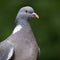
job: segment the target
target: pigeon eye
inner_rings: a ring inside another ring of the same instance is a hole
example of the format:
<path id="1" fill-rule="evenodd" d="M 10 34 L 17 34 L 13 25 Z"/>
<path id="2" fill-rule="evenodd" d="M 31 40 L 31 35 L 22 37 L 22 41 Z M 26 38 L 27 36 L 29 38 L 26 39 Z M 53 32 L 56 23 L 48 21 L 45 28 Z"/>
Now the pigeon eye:
<path id="1" fill-rule="evenodd" d="M 27 13 L 29 11 L 26 10 L 25 12 Z"/>

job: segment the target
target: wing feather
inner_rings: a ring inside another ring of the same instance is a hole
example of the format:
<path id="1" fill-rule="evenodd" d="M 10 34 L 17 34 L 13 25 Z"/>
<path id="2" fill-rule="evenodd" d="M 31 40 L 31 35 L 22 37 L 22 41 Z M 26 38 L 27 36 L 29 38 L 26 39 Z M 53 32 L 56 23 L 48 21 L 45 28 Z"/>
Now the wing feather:
<path id="1" fill-rule="evenodd" d="M 0 43 L 0 60 L 10 60 L 12 57 L 14 53 L 14 49 L 13 46 L 6 41 L 4 41 Z"/>

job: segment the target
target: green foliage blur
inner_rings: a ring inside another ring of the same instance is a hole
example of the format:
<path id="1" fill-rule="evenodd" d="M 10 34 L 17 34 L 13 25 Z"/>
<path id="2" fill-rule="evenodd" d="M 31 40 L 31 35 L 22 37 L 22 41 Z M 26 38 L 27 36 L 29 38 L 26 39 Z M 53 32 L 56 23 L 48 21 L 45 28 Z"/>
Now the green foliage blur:
<path id="1" fill-rule="evenodd" d="M 0 0 L 0 41 L 1 41 L 7 38 L 12 32 L 14 27 L 14 23 L 16 15 L 19 9 L 24 6 L 29 6 L 33 7 L 35 11 L 40 17 L 40 19 L 36 20 L 38 19 L 31 20 L 29 21 L 33 31 L 36 38 L 36 40 L 41 50 L 39 58 L 39 60 L 60 60 L 60 0 Z"/>

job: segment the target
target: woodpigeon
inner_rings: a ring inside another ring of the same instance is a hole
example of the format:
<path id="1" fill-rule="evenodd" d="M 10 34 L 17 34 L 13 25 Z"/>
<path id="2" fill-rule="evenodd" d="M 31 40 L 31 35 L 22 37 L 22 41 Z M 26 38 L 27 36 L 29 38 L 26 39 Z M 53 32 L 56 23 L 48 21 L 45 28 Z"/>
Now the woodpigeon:
<path id="1" fill-rule="evenodd" d="M 28 22 L 28 20 L 30 20 L 32 18 L 39 18 L 39 16 L 34 12 L 33 8 L 29 6 L 24 6 L 26 7 L 22 7 L 19 11 L 16 17 L 15 24 L 16 25 L 12 33 L 7 39 L 0 43 L 0 60 L 37 60 L 38 52 L 39 54 L 39 49 L 38 44 L 37 44 L 34 36 L 30 26 Z"/>

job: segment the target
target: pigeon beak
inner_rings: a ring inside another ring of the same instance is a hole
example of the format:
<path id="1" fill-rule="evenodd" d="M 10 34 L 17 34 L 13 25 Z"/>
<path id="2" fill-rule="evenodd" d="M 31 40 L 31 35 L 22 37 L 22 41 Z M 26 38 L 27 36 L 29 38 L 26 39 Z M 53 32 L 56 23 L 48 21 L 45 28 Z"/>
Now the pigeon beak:
<path id="1" fill-rule="evenodd" d="M 39 19 L 39 17 L 36 13 L 32 13 L 32 14 L 35 18 Z"/>

